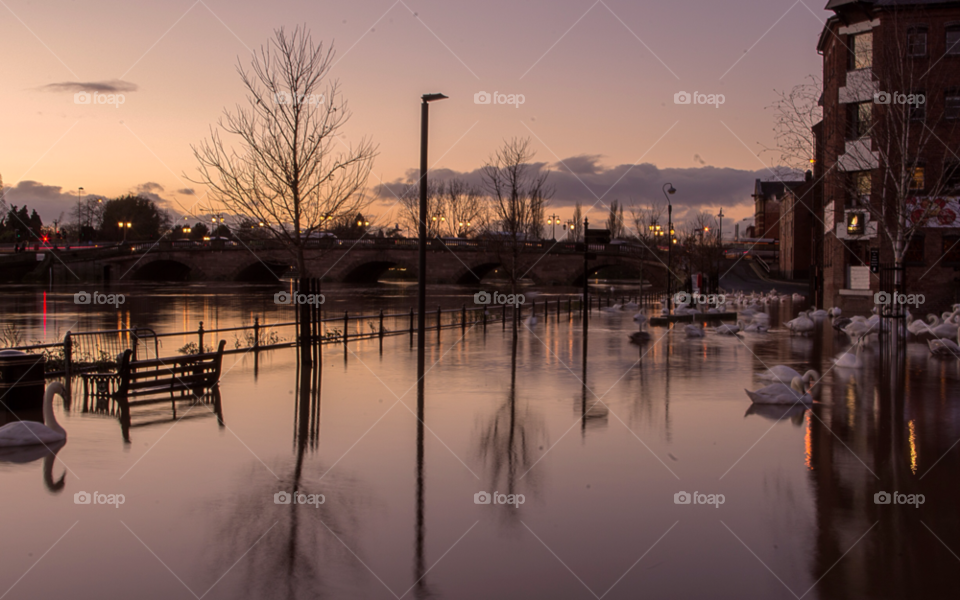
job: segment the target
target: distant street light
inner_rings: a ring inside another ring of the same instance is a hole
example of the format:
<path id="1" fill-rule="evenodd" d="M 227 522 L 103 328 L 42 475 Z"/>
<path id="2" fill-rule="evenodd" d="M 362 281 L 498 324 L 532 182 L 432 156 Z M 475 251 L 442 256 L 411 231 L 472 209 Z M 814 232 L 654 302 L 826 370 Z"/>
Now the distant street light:
<path id="1" fill-rule="evenodd" d="M 132 226 L 132 222 L 118 222 L 118 226 L 123 232 L 123 243 L 125 243 L 127 232 Z"/>

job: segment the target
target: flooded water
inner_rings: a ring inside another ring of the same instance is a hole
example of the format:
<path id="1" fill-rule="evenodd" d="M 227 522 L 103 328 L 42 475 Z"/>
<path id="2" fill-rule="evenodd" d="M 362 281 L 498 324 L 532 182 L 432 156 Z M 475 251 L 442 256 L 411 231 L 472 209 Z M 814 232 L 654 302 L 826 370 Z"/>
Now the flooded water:
<path id="1" fill-rule="evenodd" d="M 56 415 L 70 437 L 54 455 L 0 455 L 1 598 L 458 598 L 942 598 L 956 589 L 960 546 L 960 449 L 960 361 L 932 358 L 924 343 L 910 343 L 902 391 L 887 382 L 872 344 L 864 348 L 862 370 L 832 368 L 831 359 L 851 344 L 825 321 L 812 337 L 792 337 L 778 326 L 800 307 L 773 305 L 770 333 L 686 339 L 682 329 L 649 328 L 653 340 L 642 348 L 628 342 L 633 312 L 593 313 L 585 350 L 579 317 L 554 316 L 513 333 L 498 323 L 428 335 L 422 394 L 418 387 L 417 352 L 407 335 L 322 346 L 321 369 L 300 369 L 294 348 L 225 356 L 219 417 L 211 404 L 134 410 L 128 444 L 115 417 L 84 408 L 77 383 L 71 408 L 56 402 Z M 25 288 L 0 300 L 4 324 L 15 324 L 28 340 L 53 339 L 58 331 L 137 325 L 163 331 L 248 325 L 254 316 L 281 320 L 269 291 L 158 287 L 142 289 L 115 313 L 72 304 L 73 289 L 51 294 Z M 753 410 L 744 390 L 766 386 L 756 375 L 777 364 L 822 373 L 812 409 Z M 330 291 L 330 311 L 406 310 L 416 297 L 404 288 Z M 470 303 L 470 292 L 437 288 L 428 305 Z M 175 339 L 160 354 L 174 355 Z"/>

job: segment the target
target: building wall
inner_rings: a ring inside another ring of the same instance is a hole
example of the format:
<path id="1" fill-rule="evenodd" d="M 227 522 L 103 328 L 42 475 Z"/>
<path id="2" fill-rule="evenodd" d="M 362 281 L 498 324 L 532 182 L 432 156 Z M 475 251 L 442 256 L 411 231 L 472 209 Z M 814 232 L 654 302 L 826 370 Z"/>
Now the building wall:
<path id="1" fill-rule="evenodd" d="M 944 56 L 944 26 L 948 23 L 960 23 L 960 5 L 952 7 L 900 7 L 896 15 L 886 11 L 875 13 L 871 22 L 864 17 L 848 18 L 847 26 L 835 19 L 829 21 L 820 49 L 823 55 L 823 121 L 821 133 L 823 158 L 818 170 L 826 174 L 823 179 L 823 209 L 818 216 L 822 219 L 823 305 L 841 306 L 845 313 L 866 313 L 875 307 L 873 295 L 879 288 L 879 278 L 873 274 L 870 278 L 870 289 L 863 292 L 850 292 L 849 268 L 869 265 L 870 248 L 880 248 L 881 263 L 893 263 L 893 250 L 881 227 L 876 234 L 857 239 L 838 239 L 835 224 L 842 218 L 847 191 L 842 156 L 849 148 L 847 142 L 847 107 L 843 100 L 850 100 L 850 90 L 856 88 L 854 79 L 869 76 L 875 80 L 874 72 L 884 72 L 883 60 L 887 60 L 906 24 L 922 24 L 928 28 L 928 52 L 926 57 L 913 59 L 901 57 L 895 60 L 914 61 L 913 68 L 931 71 L 926 80 L 937 84 L 925 89 L 928 111 L 942 110 L 944 88 L 960 85 L 960 57 Z M 944 235 L 949 242 L 960 233 L 958 228 L 924 228 L 923 260 L 906 264 L 906 289 L 908 293 L 923 293 L 927 299 L 921 311 L 932 312 L 957 301 L 960 288 L 960 271 L 950 260 L 938 260 L 945 254 Z M 848 35 L 844 27 L 869 28 L 871 23 L 874 36 L 873 70 L 848 72 Z M 930 152 L 930 163 L 936 164 L 946 145 L 953 153 L 960 154 L 960 124 L 948 121 L 935 126 L 944 145 L 932 144 L 924 147 L 923 153 Z M 873 170 L 871 197 L 875 203 L 883 184 L 880 168 Z"/>

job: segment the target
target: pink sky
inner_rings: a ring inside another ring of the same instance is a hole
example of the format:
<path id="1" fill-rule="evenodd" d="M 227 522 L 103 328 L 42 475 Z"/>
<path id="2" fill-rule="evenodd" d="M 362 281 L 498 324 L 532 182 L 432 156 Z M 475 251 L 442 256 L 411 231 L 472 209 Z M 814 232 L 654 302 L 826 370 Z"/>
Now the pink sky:
<path id="1" fill-rule="evenodd" d="M 425 2 L 413 0 L 239 3 L 216 0 L 151 3 L 104 1 L 85 2 L 6 0 L 0 8 L 0 51 L 4 56 L 0 94 L 0 169 L 7 187 L 34 180 L 47 195 L 11 194 L 7 201 L 33 201 L 47 217 L 82 185 L 86 192 L 114 196 L 153 182 L 159 196 L 191 207 L 197 198 L 176 191 L 196 187 L 185 179 L 196 172 L 190 145 L 203 139 L 224 108 L 244 100 L 236 62 L 248 63 L 249 51 L 268 41 L 275 27 L 307 24 L 316 40 L 335 44 L 339 59 L 333 71 L 354 114 L 345 131 L 347 140 L 369 135 L 381 148 L 369 184 L 398 181 L 418 166 L 419 95 L 441 91 L 451 98 L 432 106 L 430 159 L 437 169 L 468 173 L 476 170 L 506 137 L 531 136 L 538 158 L 557 171 L 555 209 L 564 217 L 577 197 L 588 205 L 617 198 L 628 203 L 652 196 L 669 177 L 678 188 L 674 202 L 710 208 L 723 204 L 731 217 L 745 216 L 751 190 L 753 178 L 767 176 L 773 155 L 756 156 L 762 143 L 771 144 L 773 90 L 790 88 L 821 68 L 814 45 L 826 14 L 821 4 L 741 0 L 737 2 L 638 3 L 613 0 L 574 2 Z M 128 86 L 122 106 L 74 104 L 73 90 L 49 91 L 44 86 L 71 82 L 121 82 Z M 479 91 L 525 95 L 520 107 L 473 103 Z M 725 95 L 720 107 L 673 103 L 679 91 Z M 389 201 L 373 209 L 391 222 Z M 604 195 L 609 186 L 627 171 L 621 186 Z"/>

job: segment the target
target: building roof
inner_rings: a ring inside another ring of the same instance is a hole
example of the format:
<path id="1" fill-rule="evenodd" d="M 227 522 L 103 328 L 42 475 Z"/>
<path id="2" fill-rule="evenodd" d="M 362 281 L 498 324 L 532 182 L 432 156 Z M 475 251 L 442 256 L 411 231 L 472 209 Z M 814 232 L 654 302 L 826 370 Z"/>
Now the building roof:
<path id="1" fill-rule="evenodd" d="M 837 22 L 846 24 L 872 18 L 873 14 L 878 11 L 895 9 L 899 7 L 941 6 L 945 5 L 960 8 L 960 0 L 828 0 L 824 10 L 831 10 L 835 13 L 828 18 L 822 31 L 817 46 L 818 52 L 823 52 L 826 42 L 829 37 L 828 33 Z"/>
<path id="2" fill-rule="evenodd" d="M 784 195 L 787 189 L 795 189 L 805 183 L 803 180 L 791 181 L 762 181 L 758 178 L 755 183 L 754 197 L 759 197 L 771 199 L 781 199 Z"/>

